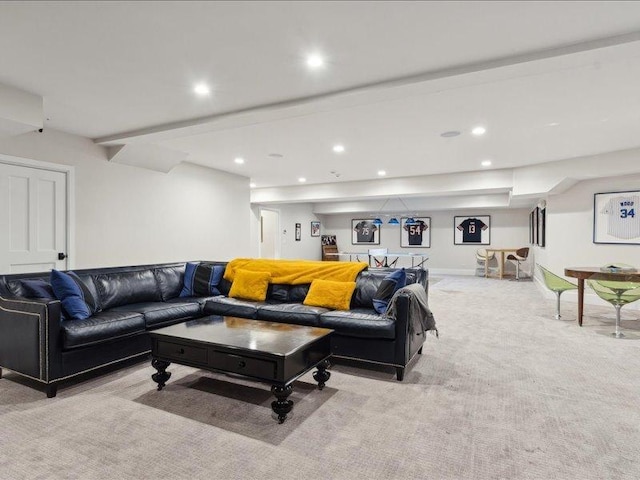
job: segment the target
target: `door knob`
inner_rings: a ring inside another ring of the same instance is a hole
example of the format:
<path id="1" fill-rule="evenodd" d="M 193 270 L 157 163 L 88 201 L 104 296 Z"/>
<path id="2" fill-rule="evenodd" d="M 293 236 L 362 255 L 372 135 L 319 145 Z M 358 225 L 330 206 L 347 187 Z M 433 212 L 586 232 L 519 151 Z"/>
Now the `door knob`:
<path id="1" fill-rule="evenodd" d="M 58 253 L 58 260 L 65 260 L 63 259 L 67 258 L 67 255 L 65 253 L 62 252 Z"/>

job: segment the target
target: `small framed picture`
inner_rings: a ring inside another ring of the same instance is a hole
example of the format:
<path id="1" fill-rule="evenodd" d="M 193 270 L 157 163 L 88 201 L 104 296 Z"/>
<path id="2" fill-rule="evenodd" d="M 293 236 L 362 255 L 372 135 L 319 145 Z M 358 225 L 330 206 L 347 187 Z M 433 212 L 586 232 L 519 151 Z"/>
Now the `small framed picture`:
<path id="1" fill-rule="evenodd" d="M 320 235 L 320 222 L 318 221 L 311 221 L 311 237 L 319 237 Z"/>
<path id="2" fill-rule="evenodd" d="M 594 194 L 594 213 L 593 242 L 607 244 L 625 244 L 640 245 L 640 191 L 624 191 L 622 192 L 611 192 Z"/>
<path id="3" fill-rule="evenodd" d="M 352 219 L 352 244 L 357 245 L 361 244 L 370 245 L 380 245 L 380 230 L 378 226 L 374 224 L 372 219 Z"/>
<path id="4" fill-rule="evenodd" d="M 482 216 L 454 216 L 454 245 L 460 245 L 474 244 L 479 245 L 490 245 L 490 215 Z"/>
<path id="5" fill-rule="evenodd" d="M 300 223 L 296 223 L 295 226 L 295 241 L 301 241 L 301 225 Z"/>
<path id="6" fill-rule="evenodd" d="M 321 240 L 321 244 L 324 245 L 337 245 L 336 235 L 322 235 Z"/>
<path id="7" fill-rule="evenodd" d="M 431 230 L 430 217 L 401 217 L 400 240 L 400 246 L 404 248 L 417 248 L 419 247 L 430 248 L 430 234 Z"/>

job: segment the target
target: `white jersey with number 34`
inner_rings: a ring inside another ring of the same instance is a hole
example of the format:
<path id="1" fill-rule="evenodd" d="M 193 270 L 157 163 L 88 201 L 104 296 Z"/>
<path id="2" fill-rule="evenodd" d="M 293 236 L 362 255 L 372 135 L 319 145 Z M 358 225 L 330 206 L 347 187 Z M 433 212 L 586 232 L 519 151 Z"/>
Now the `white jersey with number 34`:
<path id="1" fill-rule="evenodd" d="M 618 196 L 610 199 L 599 213 L 608 215 L 608 234 L 623 239 L 628 239 L 640 237 L 640 211 L 638 211 L 640 204 L 640 196 Z"/>

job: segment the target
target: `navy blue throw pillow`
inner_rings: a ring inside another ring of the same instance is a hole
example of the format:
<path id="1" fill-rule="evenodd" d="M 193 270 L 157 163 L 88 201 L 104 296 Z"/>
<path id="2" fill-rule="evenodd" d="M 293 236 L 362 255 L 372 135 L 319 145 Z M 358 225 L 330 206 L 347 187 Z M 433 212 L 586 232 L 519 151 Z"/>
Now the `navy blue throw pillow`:
<path id="1" fill-rule="evenodd" d="M 51 285 L 56 296 L 61 302 L 64 311 L 69 319 L 86 319 L 98 311 L 97 302 L 87 287 L 74 272 L 65 273 L 54 269 L 51 272 Z"/>
<path id="2" fill-rule="evenodd" d="M 380 314 L 384 314 L 391 299 L 397 290 L 398 290 L 406 285 L 406 273 L 403 267 L 401 270 L 397 270 L 384 277 L 380 285 L 373 298 L 373 305 L 376 312 Z"/>
<path id="3" fill-rule="evenodd" d="M 21 281 L 21 283 L 25 293 L 26 297 L 30 298 L 51 299 L 56 299 L 55 295 L 51 286 L 48 282 L 40 279 L 26 279 Z"/>
<path id="4" fill-rule="evenodd" d="M 222 279 L 226 267 L 217 265 L 215 266 L 201 263 L 189 262 L 185 266 L 184 285 L 179 297 L 207 296 L 216 295 L 222 295 L 217 287 Z"/>

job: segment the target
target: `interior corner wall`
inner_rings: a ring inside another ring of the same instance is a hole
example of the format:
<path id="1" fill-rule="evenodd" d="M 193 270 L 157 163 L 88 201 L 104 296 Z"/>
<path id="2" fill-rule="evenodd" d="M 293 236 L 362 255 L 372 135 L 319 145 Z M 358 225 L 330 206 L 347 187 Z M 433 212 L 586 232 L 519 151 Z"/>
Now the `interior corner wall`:
<path id="1" fill-rule="evenodd" d="M 0 140 L 0 153 L 47 162 L 74 166 L 75 178 L 75 226 L 75 258 L 71 259 L 75 268 L 142 264 L 202 259 L 207 260 L 225 260 L 238 256 L 250 256 L 250 202 L 248 182 L 246 178 L 187 163 L 180 164 L 167 174 L 109 162 L 104 149 L 85 138 L 48 129 L 43 133 L 30 133 Z"/>
<path id="2" fill-rule="evenodd" d="M 596 267 L 617 262 L 629 264 L 640 268 L 640 245 L 604 244 L 593 244 L 593 223 L 594 193 L 601 193 L 632 190 L 640 190 L 640 175 L 630 175 L 622 177 L 611 177 L 582 181 L 561 194 L 549 195 L 546 199 L 546 244 L 544 248 L 535 247 L 537 262 L 557 274 L 563 275 L 566 267 L 592 266 Z M 594 303 L 601 303 L 587 290 L 585 300 Z M 575 292 L 568 292 L 562 297 L 576 301 L 577 297 Z"/>
<path id="3" fill-rule="evenodd" d="M 268 208 L 279 213 L 280 221 L 280 258 L 289 259 L 321 260 L 322 255 L 321 248 L 321 237 L 311 237 L 311 222 L 321 220 L 312 211 L 312 204 L 306 203 L 298 203 L 294 204 L 285 204 L 269 205 Z M 258 232 L 252 238 L 257 250 L 259 240 L 260 205 L 256 204 L 251 206 L 254 213 L 252 231 Z M 301 234 L 299 242 L 295 240 L 295 223 L 299 223 L 301 227 Z M 324 225 L 321 224 L 321 235 L 325 230 Z"/>
<path id="4" fill-rule="evenodd" d="M 454 245 L 454 216 L 468 216 L 491 215 L 490 243 L 492 247 L 517 248 L 528 246 L 529 233 L 529 209 L 483 209 L 478 211 L 468 210 L 462 211 L 454 210 L 419 214 L 431 218 L 431 248 L 400 248 L 400 226 L 382 225 L 380 233 L 380 245 L 352 245 L 351 226 L 352 219 L 361 218 L 356 215 L 323 215 L 323 234 L 335 234 L 339 251 L 366 253 L 369 248 L 387 248 L 389 252 L 423 253 L 429 256 L 426 266 L 434 274 L 442 273 L 450 274 L 473 275 L 477 268 L 476 250 L 483 245 Z M 410 259 L 400 258 L 397 266 L 411 266 Z"/>

